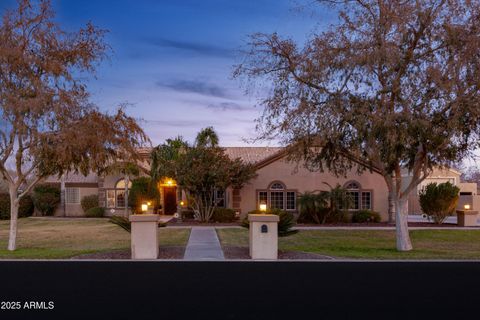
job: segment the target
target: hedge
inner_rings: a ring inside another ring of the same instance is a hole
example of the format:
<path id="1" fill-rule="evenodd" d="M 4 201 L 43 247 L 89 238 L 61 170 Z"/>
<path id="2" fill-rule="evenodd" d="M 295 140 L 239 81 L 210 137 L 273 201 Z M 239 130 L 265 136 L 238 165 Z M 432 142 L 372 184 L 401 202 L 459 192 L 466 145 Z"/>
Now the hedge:
<path id="1" fill-rule="evenodd" d="M 19 211 L 18 213 L 19 217 L 27 217 L 32 216 L 34 211 L 34 207 L 32 199 L 30 195 L 25 195 L 20 201 L 19 207 Z M 0 193 L 0 220 L 10 220 L 10 198 L 9 194 L 5 193 Z"/>

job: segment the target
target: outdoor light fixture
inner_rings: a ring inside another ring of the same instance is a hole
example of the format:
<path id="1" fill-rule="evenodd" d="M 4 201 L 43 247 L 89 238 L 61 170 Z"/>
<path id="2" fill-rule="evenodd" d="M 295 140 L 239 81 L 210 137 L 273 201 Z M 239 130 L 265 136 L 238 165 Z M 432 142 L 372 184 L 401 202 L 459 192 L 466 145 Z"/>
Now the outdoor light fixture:
<path id="1" fill-rule="evenodd" d="M 259 210 L 262 212 L 266 212 L 267 208 L 267 205 L 265 203 L 261 203 L 259 206 Z"/>
<path id="2" fill-rule="evenodd" d="M 151 206 L 151 202 L 147 202 L 147 205 L 150 206 Z"/>
<path id="3" fill-rule="evenodd" d="M 180 205 L 183 206 L 184 206 L 184 201 L 180 201 Z"/>
<path id="4" fill-rule="evenodd" d="M 470 210 L 470 204 L 465 204 L 464 207 L 465 210 Z"/>
<path id="5" fill-rule="evenodd" d="M 141 209 L 142 213 L 144 213 L 148 211 L 148 204 L 145 203 L 141 205 Z"/>
<path id="6" fill-rule="evenodd" d="M 167 185 L 171 186 L 173 184 L 172 180 L 168 180 L 167 183 Z"/>

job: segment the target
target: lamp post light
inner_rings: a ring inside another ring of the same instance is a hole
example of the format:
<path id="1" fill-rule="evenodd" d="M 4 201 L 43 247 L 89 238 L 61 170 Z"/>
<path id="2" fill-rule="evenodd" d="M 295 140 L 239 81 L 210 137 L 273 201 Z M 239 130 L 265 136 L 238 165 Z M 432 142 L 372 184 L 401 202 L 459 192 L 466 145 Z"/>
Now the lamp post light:
<path id="1" fill-rule="evenodd" d="M 464 210 L 470 210 L 471 208 L 470 204 L 465 204 L 464 206 Z"/>
<path id="2" fill-rule="evenodd" d="M 259 210 L 263 213 L 265 213 L 267 211 L 267 207 L 266 203 L 260 203 L 259 208 Z"/>
<path id="3" fill-rule="evenodd" d="M 142 213 L 146 213 L 148 210 L 148 204 L 146 203 L 142 203 L 141 205 L 141 209 Z"/>

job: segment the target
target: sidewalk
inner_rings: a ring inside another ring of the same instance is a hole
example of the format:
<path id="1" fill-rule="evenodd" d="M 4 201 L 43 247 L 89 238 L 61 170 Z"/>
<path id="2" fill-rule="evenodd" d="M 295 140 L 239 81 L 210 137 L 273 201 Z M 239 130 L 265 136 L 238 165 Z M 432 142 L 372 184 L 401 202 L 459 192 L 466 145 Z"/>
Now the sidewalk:
<path id="1" fill-rule="evenodd" d="M 184 260 L 225 260 L 223 252 L 214 227 L 193 227 L 191 230 L 190 237 L 185 251 Z"/>

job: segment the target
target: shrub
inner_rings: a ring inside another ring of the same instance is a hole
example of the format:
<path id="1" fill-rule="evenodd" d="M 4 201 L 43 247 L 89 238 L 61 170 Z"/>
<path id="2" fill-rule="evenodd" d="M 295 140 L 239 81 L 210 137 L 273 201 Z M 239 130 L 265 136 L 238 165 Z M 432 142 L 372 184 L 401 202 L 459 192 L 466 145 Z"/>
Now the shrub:
<path id="1" fill-rule="evenodd" d="M 81 200 L 81 204 L 82 208 L 85 213 L 90 209 L 99 206 L 99 202 L 98 195 L 91 195 L 87 196 L 84 196 Z"/>
<path id="2" fill-rule="evenodd" d="M 130 233 L 131 231 L 131 223 L 128 218 L 120 216 L 112 216 L 111 218 L 110 216 L 109 222 L 110 222 L 119 226 L 125 230 Z"/>
<path id="3" fill-rule="evenodd" d="M 102 207 L 94 207 L 89 209 L 88 209 L 85 214 L 86 214 L 86 217 L 93 218 L 98 218 L 103 217 L 105 213 L 105 209 Z"/>
<path id="4" fill-rule="evenodd" d="M 28 217 L 33 214 L 34 208 L 32 199 L 30 195 L 26 195 L 20 199 L 18 216 L 21 218 L 24 217 Z M 10 220 L 10 196 L 6 193 L 2 193 L 0 196 L 0 220 Z"/>
<path id="5" fill-rule="evenodd" d="M 182 219 L 194 219 L 194 211 L 190 209 L 182 209 L 181 213 Z"/>
<path id="6" fill-rule="evenodd" d="M 279 216 L 278 229 L 278 237 L 285 237 L 294 234 L 298 232 L 298 230 L 290 230 L 295 224 L 294 217 L 291 213 L 278 209 L 271 209 L 266 212 L 262 212 L 258 210 L 254 210 L 249 212 L 248 214 L 270 214 L 274 214 Z M 249 226 L 248 215 L 242 221 L 242 226 L 248 228 Z"/>
<path id="7" fill-rule="evenodd" d="M 299 222 L 314 223 L 320 224 L 324 222 L 328 211 L 328 193 L 324 192 L 316 193 L 307 191 L 298 197 L 298 205 L 300 209 Z"/>
<path id="8" fill-rule="evenodd" d="M 236 217 L 235 215 L 235 211 L 233 209 L 225 208 L 218 208 L 218 207 L 214 209 L 214 212 L 211 219 L 215 222 L 225 223 L 234 221 Z"/>
<path id="9" fill-rule="evenodd" d="M 460 189 L 449 182 L 441 183 L 437 185 L 437 183 L 430 183 L 421 190 L 419 196 L 420 205 L 423 212 L 429 216 L 429 219 L 433 220 L 435 223 L 440 224 L 450 215 L 452 215 L 457 205 L 459 197 L 459 191 Z"/>
<path id="10" fill-rule="evenodd" d="M 34 189 L 33 195 L 33 199 L 34 207 L 43 215 L 49 216 L 54 214 L 55 210 L 61 201 L 60 196 L 60 188 L 47 184 L 40 184 L 42 185 L 37 185 Z"/>
<path id="11" fill-rule="evenodd" d="M 147 177 L 140 177 L 133 180 L 131 190 L 130 188 L 128 199 L 129 207 L 131 207 L 133 213 L 137 213 L 140 209 L 142 203 L 148 201 L 152 202 L 152 207 L 153 205 L 155 213 L 160 207 L 160 196 L 159 191 L 157 185 L 151 178 Z"/>
<path id="12" fill-rule="evenodd" d="M 381 221 L 381 217 L 379 213 L 369 210 L 360 210 L 360 211 L 353 213 L 352 220 L 352 222 L 357 223 L 362 223 L 373 222 L 377 223 Z"/>

